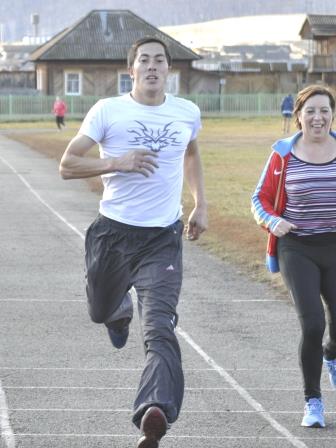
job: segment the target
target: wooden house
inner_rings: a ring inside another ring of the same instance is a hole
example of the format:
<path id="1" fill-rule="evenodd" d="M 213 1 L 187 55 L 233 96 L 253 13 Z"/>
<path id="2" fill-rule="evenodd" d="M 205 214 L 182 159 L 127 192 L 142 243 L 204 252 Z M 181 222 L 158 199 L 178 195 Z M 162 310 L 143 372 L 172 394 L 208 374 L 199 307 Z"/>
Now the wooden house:
<path id="1" fill-rule="evenodd" d="M 307 16 L 300 31 L 301 38 L 309 40 L 309 62 L 307 76 L 307 82 L 311 83 L 314 82 L 322 81 L 332 85 L 336 85 L 336 15 L 307 15 Z"/>
<path id="2" fill-rule="evenodd" d="M 155 36 L 161 39 L 167 44 L 173 60 L 173 66 L 167 82 L 167 91 L 174 94 L 186 94 L 190 93 L 191 65 L 192 61 L 200 58 L 197 54 L 128 10 L 94 10 L 69 28 L 65 29 L 31 53 L 31 60 L 35 63 L 36 71 L 37 89 L 44 95 L 78 95 L 108 97 L 127 93 L 131 88 L 131 81 L 128 74 L 127 65 L 127 53 L 132 44 L 138 39 L 145 36 Z"/>

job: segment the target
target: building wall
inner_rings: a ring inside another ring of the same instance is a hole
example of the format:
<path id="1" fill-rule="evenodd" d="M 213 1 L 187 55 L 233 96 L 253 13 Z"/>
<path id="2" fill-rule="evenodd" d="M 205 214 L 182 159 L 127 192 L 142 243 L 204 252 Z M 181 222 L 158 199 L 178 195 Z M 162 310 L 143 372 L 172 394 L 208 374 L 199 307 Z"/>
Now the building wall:
<path id="1" fill-rule="evenodd" d="M 229 93 L 278 93 L 295 92 L 302 88 L 302 74 L 297 72 L 270 72 L 268 73 L 247 73 L 231 74 L 225 77 L 227 79 L 225 87 L 225 91 Z"/>
<path id="2" fill-rule="evenodd" d="M 174 71 L 178 71 L 180 75 L 179 92 L 179 94 L 183 95 L 187 95 L 190 93 L 191 75 L 191 70 L 190 66 L 188 62 L 173 62 L 172 70 Z"/>
<path id="3" fill-rule="evenodd" d="M 336 36 L 334 36 L 330 38 L 329 43 L 329 54 L 334 55 L 336 54 Z"/>
<path id="4" fill-rule="evenodd" d="M 197 70 L 194 70 L 191 79 L 191 93 L 216 94 L 221 93 L 232 94 L 239 93 L 243 94 L 254 93 L 279 93 L 294 92 L 300 90 L 304 82 L 304 75 L 300 72 L 270 72 L 266 73 L 236 72 L 209 73 Z"/>
<path id="5" fill-rule="evenodd" d="M 326 84 L 336 90 L 336 72 L 332 73 L 328 72 L 326 73 L 311 73 L 307 74 L 307 85 L 310 84 Z"/>
<path id="6" fill-rule="evenodd" d="M 307 81 L 305 73 L 299 72 L 225 72 L 217 73 L 191 69 L 186 61 L 173 64 L 173 71 L 178 71 L 180 75 L 179 95 L 198 94 L 212 94 L 225 93 L 229 94 L 242 93 L 278 93 L 295 92 L 301 89 Z M 41 93 L 48 95 L 64 95 L 65 91 L 64 83 L 65 79 L 64 71 L 82 71 L 82 96 L 118 96 L 118 72 L 127 72 L 124 63 L 69 64 L 59 63 L 49 63 L 47 64 L 38 64 L 37 69 L 40 73 L 43 85 Z"/>
<path id="7" fill-rule="evenodd" d="M 220 91 L 220 75 L 204 71 L 197 70 L 193 70 L 191 75 L 190 86 L 190 93 L 207 94 L 218 94 Z"/>
<path id="8" fill-rule="evenodd" d="M 36 68 L 37 88 L 42 94 L 47 95 L 48 93 L 48 68 L 47 64 L 43 63 L 36 65 Z"/>
<path id="9" fill-rule="evenodd" d="M 330 37 L 326 37 L 322 39 L 315 39 L 314 42 L 315 42 L 316 54 L 325 55 L 330 55 L 335 54 L 336 50 L 336 36 L 332 36 Z"/>
<path id="10" fill-rule="evenodd" d="M 19 93 L 21 90 L 23 92 L 35 89 L 36 83 L 35 71 L 0 71 L 0 93 L 6 94 L 11 93 Z"/>
<path id="11" fill-rule="evenodd" d="M 64 95 L 65 91 L 65 71 L 82 72 L 82 95 L 87 96 L 115 96 L 119 94 L 118 89 L 118 72 L 127 73 L 127 69 L 124 62 L 118 63 L 97 63 L 93 64 L 79 63 L 80 64 L 57 62 L 52 62 L 45 64 L 37 64 L 36 69 L 43 73 L 41 93 L 48 95 Z M 190 94 L 190 68 L 188 62 L 178 62 L 173 64 L 173 72 L 179 71 L 180 77 L 180 83 L 179 81 L 180 94 Z"/>
<path id="12" fill-rule="evenodd" d="M 336 36 L 332 36 L 330 37 L 326 37 L 322 39 L 317 39 L 311 40 L 311 49 L 309 59 L 308 74 L 316 74 L 329 73 L 336 72 Z"/>

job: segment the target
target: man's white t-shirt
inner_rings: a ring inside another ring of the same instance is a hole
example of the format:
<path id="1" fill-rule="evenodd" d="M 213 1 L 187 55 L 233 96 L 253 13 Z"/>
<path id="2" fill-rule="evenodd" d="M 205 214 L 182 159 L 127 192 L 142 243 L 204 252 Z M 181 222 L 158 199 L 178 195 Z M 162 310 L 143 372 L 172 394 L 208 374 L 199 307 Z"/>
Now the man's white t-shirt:
<path id="1" fill-rule="evenodd" d="M 183 174 L 184 156 L 188 143 L 196 138 L 201 125 L 199 108 L 190 101 L 170 95 L 166 95 L 164 103 L 158 106 L 148 106 L 135 102 L 129 93 L 124 96 L 100 100 L 89 111 L 82 124 L 79 132 L 89 137 L 99 144 L 100 158 L 119 157 L 131 150 L 146 149 L 154 151 L 158 157 L 154 159 L 160 167 L 147 177 L 139 173 L 129 172 L 114 172 L 102 176 L 104 190 L 99 209 L 101 214 L 113 220 L 132 225 L 146 227 L 165 227 L 173 223 L 182 215 L 181 198 L 183 183 Z"/>

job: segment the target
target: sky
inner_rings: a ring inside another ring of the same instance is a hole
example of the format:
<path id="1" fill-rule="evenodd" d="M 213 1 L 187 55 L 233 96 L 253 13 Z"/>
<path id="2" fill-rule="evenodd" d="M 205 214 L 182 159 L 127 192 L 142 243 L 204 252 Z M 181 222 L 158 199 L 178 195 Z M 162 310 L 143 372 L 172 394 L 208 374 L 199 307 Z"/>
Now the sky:
<path id="1" fill-rule="evenodd" d="M 219 42 L 226 45 L 253 44 L 301 42 L 301 38 L 299 32 L 302 26 L 306 16 L 305 14 L 295 14 L 291 15 L 254 16 L 235 18 L 230 18 L 189 25 L 182 25 L 170 27 L 160 27 L 160 29 L 173 37 L 185 45 L 192 48 L 207 47 L 217 47 Z"/>

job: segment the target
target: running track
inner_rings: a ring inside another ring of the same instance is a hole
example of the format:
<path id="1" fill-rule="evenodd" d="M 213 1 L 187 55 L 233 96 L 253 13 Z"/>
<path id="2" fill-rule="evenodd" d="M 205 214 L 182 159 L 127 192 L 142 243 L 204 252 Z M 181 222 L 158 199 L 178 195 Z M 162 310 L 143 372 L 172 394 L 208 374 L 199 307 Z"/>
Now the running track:
<path id="1" fill-rule="evenodd" d="M 91 324 L 86 311 L 83 274 L 83 241 L 85 229 L 96 215 L 99 197 L 89 191 L 85 182 L 60 180 L 55 162 L 0 134 L 0 230 L 1 246 L 0 303 L 0 409 L 1 448 L 23 447 L 28 448 L 130 448 L 135 446 L 139 431 L 130 422 L 135 390 L 141 370 L 143 355 L 137 319 L 133 322 L 129 341 L 124 350 L 112 349 L 103 326 Z M 275 296 L 270 288 L 252 281 L 190 243 L 185 243 L 185 276 L 179 309 L 180 319 L 177 331 L 183 354 L 186 383 L 185 399 L 180 418 L 160 444 L 160 448 L 194 448 L 309 447 L 330 448 L 336 445 L 336 392 L 331 391 L 325 371 L 323 375 L 323 390 L 326 408 L 327 429 L 321 430 L 300 428 L 303 405 L 300 374 L 297 367 L 298 324 L 292 306 L 286 299 Z"/>

